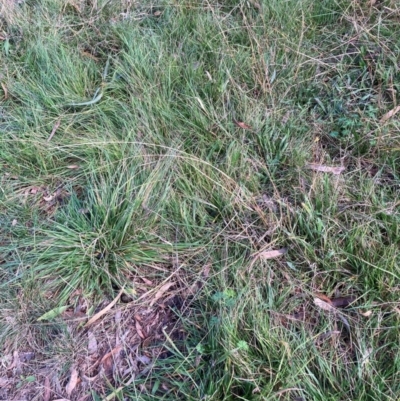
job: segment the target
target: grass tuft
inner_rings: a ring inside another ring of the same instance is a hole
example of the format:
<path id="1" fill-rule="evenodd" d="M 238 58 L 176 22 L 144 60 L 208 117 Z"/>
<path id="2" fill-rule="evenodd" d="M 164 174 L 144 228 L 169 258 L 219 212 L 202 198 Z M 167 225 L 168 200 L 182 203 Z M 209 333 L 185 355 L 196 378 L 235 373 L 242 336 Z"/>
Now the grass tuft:
<path id="1" fill-rule="evenodd" d="M 44 1 L 4 1 L 0 7 L 0 347 L 0 398 L 8 399 L 269 400 L 397 400 L 400 394 L 399 321 L 399 121 L 397 117 L 400 90 L 398 4 L 393 0 L 362 3 L 351 0 L 320 1 L 302 0 L 196 1 Z"/>

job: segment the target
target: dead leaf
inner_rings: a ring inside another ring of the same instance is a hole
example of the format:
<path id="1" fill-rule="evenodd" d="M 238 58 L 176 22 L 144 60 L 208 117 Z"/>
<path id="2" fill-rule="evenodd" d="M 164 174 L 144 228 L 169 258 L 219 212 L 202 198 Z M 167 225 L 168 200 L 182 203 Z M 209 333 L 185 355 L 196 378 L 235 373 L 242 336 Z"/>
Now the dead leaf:
<path id="1" fill-rule="evenodd" d="M 122 346 L 118 345 L 112 350 L 103 356 L 100 362 L 101 363 L 107 375 L 113 372 L 114 358 L 112 358 L 122 350 Z"/>
<path id="2" fill-rule="evenodd" d="M 43 401 L 50 401 L 51 394 L 50 381 L 49 377 L 47 376 L 45 377 L 44 388 L 44 392 Z"/>
<path id="3" fill-rule="evenodd" d="M 81 54 L 86 57 L 90 58 L 95 61 L 96 61 L 96 62 L 100 60 L 95 56 L 89 52 L 87 51 L 82 51 Z"/>
<path id="4" fill-rule="evenodd" d="M 314 298 L 314 304 L 320 308 L 326 311 L 333 312 L 331 311 L 335 311 L 335 310 L 334 306 L 333 306 L 327 302 L 324 301 L 319 298 Z"/>
<path id="5" fill-rule="evenodd" d="M 348 306 L 353 303 L 356 299 L 356 297 L 352 296 L 347 296 L 345 297 L 340 297 L 334 298 L 330 301 L 332 301 L 332 305 L 337 308 L 344 308 Z"/>
<path id="6" fill-rule="evenodd" d="M 95 322 L 110 310 L 118 301 L 124 290 L 125 289 L 121 289 L 121 290 L 115 299 L 106 307 L 102 310 L 97 313 L 86 323 L 84 327 L 86 328 Z"/>
<path id="7" fill-rule="evenodd" d="M 287 248 L 282 248 L 278 250 L 265 251 L 261 252 L 256 256 L 263 259 L 271 259 L 279 257 L 287 253 Z"/>
<path id="8" fill-rule="evenodd" d="M 247 130 L 253 130 L 253 128 L 247 124 L 246 123 L 234 120 L 233 120 L 236 125 L 241 128 Z"/>
<path id="9" fill-rule="evenodd" d="M 397 113 L 400 111 L 400 106 L 398 106 L 396 107 L 390 111 L 383 115 L 380 121 L 382 123 L 386 122 L 388 120 L 392 117 Z"/>
<path id="10" fill-rule="evenodd" d="M 29 191 L 30 194 L 34 194 L 38 193 L 41 189 L 40 187 L 33 186 Z"/>
<path id="11" fill-rule="evenodd" d="M 142 281 L 146 284 L 150 286 L 153 286 L 153 282 L 150 280 L 144 277 L 141 277 Z"/>
<path id="12" fill-rule="evenodd" d="M 79 380 L 78 372 L 75 366 L 74 365 L 71 369 L 71 374 L 70 379 L 67 385 L 66 386 L 66 392 L 68 396 L 69 397 L 77 385 Z"/>
<path id="13" fill-rule="evenodd" d="M 140 321 L 136 321 L 135 323 L 135 327 L 138 334 L 141 339 L 145 339 L 146 338 L 144 334 L 143 335 L 142 327 L 139 322 Z"/>
<path id="14" fill-rule="evenodd" d="M 331 173 L 337 175 L 341 174 L 345 169 L 346 168 L 342 166 L 340 167 L 332 167 L 323 165 L 315 164 L 308 164 L 306 167 L 315 171 L 322 172 Z"/>
<path id="15" fill-rule="evenodd" d="M 202 272 L 202 274 L 204 278 L 208 278 L 210 273 L 211 265 L 212 264 L 207 264 L 203 267 Z"/>
<path id="16" fill-rule="evenodd" d="M 19 369 L 18 368 L 20 364 L 19 354 L 18 351 L 14 351 L 13 354 L 13 360 L 10 366 L 8 366 L 8 370 L 17 369 Z"/>
<path id="17" fill-rule="evenodd" d="M 50 135 L 48 139 L 47 138 L 48 143 L 52 138 L 54 135 L 56 131 L 59 127 L 61 122 L 61 116 L 56 122 L 54 125 Z"/>
<path id="18" fill-rule="evenodd" d="M 95 336 L 92 331 L 88 331 L 88 351 L 89 355 L 96 353 L 98 348 L 97 343 L 97 341 Z"/>
<path id="19" fill-rule="evenodd" d="M 155 296 L 155 297 L 150 304 L 150 306 L 153 306 L 155 302 L 161 298 L 168 290 L 170 288 L 174 285 L 173 281 L 162 286 L 158 291 Z"/>
<path id="20" fill-rule="evenodd" d="M 321 293 L 317 293 L 319 292 L 313 294 L 313 295 L 318 298 L 322 300 L 331 305 L 332 305 L 332 302 L 330 298 L 325 295 Z"/>
<path id="21" fill-rule="evenodd" d="M 54 195 L 51 195 L 47 196 L 43 196 L 43 200 L 47 202 L 49 202 L 53 200 L 55 196 Z"/>
<path id="22" fill-rule="evenodd" d="M 67 321 L 81 321 L 86 319 L 86 314 L 80 311 L 66 311 L 61 314 L 62 319 L 66 320 Z"/>
<path id="23" fill-rule="evenodd" d="M 2 88 L 4 93 L 4 100 L 7 100 L 8 98 L 8 92 L 7 88 L 4 83 L 1 83 Z"/>
<path id="24" fill-rule="evenodd" d="M 157 17 L 161 15 L 163 13 L 160 11 L 156 11 L 156 13 L 155 11 L 153 15 Z"/>
<path id="25" fill-rule="evenodd" d="M 365 317 L 369 317 L 371 316 L 373 312 L 370 310 L 365 312 L 360 312 L 361 315 Z"/>
<path id="26" fill-rule="evenodd" d="M 79 169 L 79 165 L 70 165 L 66 166 L 66 168 L 71 169 Z"/>

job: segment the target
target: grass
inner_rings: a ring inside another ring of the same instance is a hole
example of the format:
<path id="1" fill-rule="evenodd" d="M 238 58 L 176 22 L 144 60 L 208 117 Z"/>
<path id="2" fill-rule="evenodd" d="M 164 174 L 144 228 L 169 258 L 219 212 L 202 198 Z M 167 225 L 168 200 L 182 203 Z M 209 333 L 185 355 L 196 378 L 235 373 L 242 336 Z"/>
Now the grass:
<path id="1" fill-rule="evenodd" d="M 0 134 L 0 343 L 2 350 L 0 369 L 0 399 L 170 400 L 396 400 L 400 398 L 399 304 L 400 182 L 400 127 L 398 117 L 381 118 L 397 107 L 400 93 L 398 3 L 392 0 L 365 3 L 348 0 L 178 1 L 8 1 L 0 7 Z M 313 166 L 344 167 L 340 174 L 314 171 Z M 329 306 L 340 297 L 355 300 L 345 308 Z M 278 258 L 268 259 L 265 252 L 284 248 L 288 251 Z M 328 306 L 317 302 L 321 296 Z"/>

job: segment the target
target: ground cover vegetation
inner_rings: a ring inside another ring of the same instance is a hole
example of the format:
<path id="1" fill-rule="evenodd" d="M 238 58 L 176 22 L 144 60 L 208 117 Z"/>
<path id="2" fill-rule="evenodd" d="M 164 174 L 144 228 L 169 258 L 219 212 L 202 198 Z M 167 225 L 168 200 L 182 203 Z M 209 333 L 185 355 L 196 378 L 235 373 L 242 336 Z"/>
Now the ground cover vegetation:
<path id="1" fill-rule="evenodd" d="M 329 400 L 398 400 L 400 396 L 399 322 L 400 162 L 400 4 L 395 0 L 178 0 L 3 0 L 0 5 L 0 399 L 7 400 Z"/>

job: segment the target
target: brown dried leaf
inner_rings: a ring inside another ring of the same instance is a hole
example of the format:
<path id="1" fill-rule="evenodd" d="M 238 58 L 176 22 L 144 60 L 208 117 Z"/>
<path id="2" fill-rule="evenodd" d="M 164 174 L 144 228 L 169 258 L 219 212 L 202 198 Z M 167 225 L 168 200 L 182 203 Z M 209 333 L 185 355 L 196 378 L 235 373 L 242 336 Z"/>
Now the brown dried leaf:
<path id="1" fill-rule="evenodd" d="M 20 365 L 20 360 L 18 351 L 14 351 L 13 354 L 13 360 L 12 364 L 8 367 L 8 370 L 14 369 L 14 367 L 17 371 Z"/>
<path id="2" fill-rule="evenodd" d="M 234 123 L 239 127 L 246 130 L 253 130 L 253 128 L 247 124 L 246 123 L 234 120 Z"/>
<path id="3" fill-rule="evenodd" d="M 365 312 L 360 312 L 361 315 L 365 317 L 369 317 L 371 316 L 373 312 L 370 310 Z"/>
<path id="4" fill-rule="evenodd" d="M 271 259 L 279 257 L 287 253 L 287 248 L 282 248 L 278 250 L 265 251 L 261 252 L 257 255 L 259 258 L 266 259 Z"/>
<path id="5" fill-rule="evenodd" d="M 51 195 L 47 196 L 43 196 L 43 200 L 47 202 L 49 202 L 53 200 L 55 196 L 54 195 Z"/>
<path id="6" fill-rule="evenodd" d="M 118 354 L 122 349 L 122 345 L 118 345 L 112 350 L 103 356 L 100 362 L 101 363 L 105 371 L 107 375 L 108 374 L 112 373 L 114 361 L 114 356 Z"/>
<path id="7" fill-rule="evenodd" d="M 82 51 L 81 53 L 82 55 L 91 59 L 97 62 L 98 61 L 100 60 L 95 56 L 89 52 L 87 51 Z"/>
<path id="8" fill-rule="evenodd" d="M 121 289 L 121 290 L 115 299 L 106 307 L 102 310 L 97 313 L 86 323 L 84 327 L 86 328 L 95 322 L 110 310 L 118 301 L 124 290 L 125 289 Z"/>
<path id="9" fill-rule="evenodd" d="M 92 331 L 88 331 L 88 351 L 89 355 L 96 353 L 98 348 L 96 338 Z"/>
<path id="10" fill-rule="evenodd" d="M 332 300 L 328 297 L 325 295 L 321 293 L 317 293 L 319 292 L 313 294 L 313 295 L 318 298 L 322 300 L 331 305 L 332 305 Z"/>
<path id="11" fill-rule="evenodd" d="M 140 323 L 138 322 L 140 321 L 136 321 L 135 323 L 135 327 L 138 334 L 141 339 L 145 339 L 146 338 L 144 334 L 143 333 L 142 327 Z"/>
<path id="12" fill-rule="evenodd" d="M 173 281 L 162 286 L 158 291 L 155 296 L 155 297 L 150 304 L 150 306 L 153 306 L 155 302 L 161 298 L 168 290 L 170 288 L 174 285 Z"/>
<path id="13" fill-rule="evenodd" d="M 208 278 L 210 273 L 211 265 L 212 264 L 207 264 L 203 267 L 202 272 L 202 274 L 204 278 Z"/>
<path id="14" fill-rule="evenodd" d="M 70 379 L 67 385 L 66 386 L 66 392 L 68 396 L 69 397 L 77 385 L 79 380 L 78 372 L 75 366 L 74 365 L 71 369 L 71 374 Z"/>
<path id="15" fill-rule="evenodd" d="M 71 321 L 78 321 L 86 319 L 86 314 L 82 312 L 78 311 L 77 312 L 73 311 L 66 311 L 62 313 L 61 316 L 64 320 Z"/>
<path id="16" fill-rule="evenodd" d="M 311 169 L 315 171 L 322 172 L 331 173 L 337 175 L 341 174 L 345 169 L 345 167 L 332 167 L 323 165 L 315 164 L 309 164 L 308 163 L 307 168 Z"/>
<path id="17" fill-rule="evenodd" d="M 390 111 L 383 115 L 380 121 L 382 123 L 386 122 L 388 120 L 400 111 L 400 106 L 398 106 L 396 107 Z"/>
<path id="18" fill-rule="evenodd" d="M 41 188 L 36 186 L 33 186 L 29 191 L 30 194 L 35 194 L 39 192 L 40 190 L 41 192 Z"/>
<path id="19" fill-rule="evenodd" d="M 153 286 L 153 282 L 150 280 L 144 277 L 141 277 L 142 281 L 146 284 L 150 286 Z"/>
<path id="20" fill-rule="evenodd" d="M 319 298 L 314 298 L 314 304 L 320 308 L 326 311 L 333 312 L 331 311 L 335 311 L 335 307 L 330 304 L 324 301 Z"/>
<path id="21" fill-rule="evenodd" d="M 161 15 L 163 13 L 160 11 L 156 11 L 156 13 L 155 11 L 153 15 L 157 17 Z"/>

